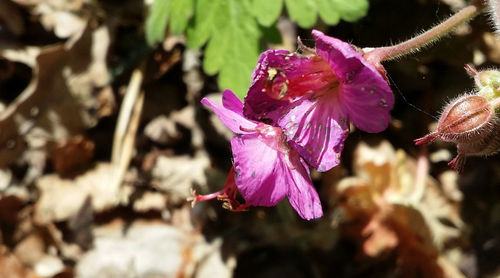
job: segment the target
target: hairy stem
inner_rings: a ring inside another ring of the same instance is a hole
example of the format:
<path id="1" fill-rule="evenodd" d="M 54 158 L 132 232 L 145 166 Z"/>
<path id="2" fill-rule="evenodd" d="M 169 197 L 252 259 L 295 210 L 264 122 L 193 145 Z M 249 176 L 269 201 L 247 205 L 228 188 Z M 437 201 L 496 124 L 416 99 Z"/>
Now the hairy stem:
<path id="1" fill-rule="evenodd" d="M 443 22 L 429 30 L 413 38 L 396 45 L 376 48 L 364 54 L 365 59 L 374 64 L 378 64 L 383 61 L 392 59 L 414 52 L 447 34 L 459 25 L 471 19 L 480 13 L 486 6 L 481 1 L 474 1 L 472 4 L 464 8 Z"/>

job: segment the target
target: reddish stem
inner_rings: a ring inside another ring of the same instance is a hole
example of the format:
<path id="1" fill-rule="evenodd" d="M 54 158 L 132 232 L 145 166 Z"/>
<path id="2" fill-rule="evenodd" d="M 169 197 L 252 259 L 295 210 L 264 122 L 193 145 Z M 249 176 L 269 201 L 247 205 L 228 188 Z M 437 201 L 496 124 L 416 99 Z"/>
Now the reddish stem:
<path id="1" fill-rule="evenodd" d="M 414 52 L 447 34 L 459 25 L 469 20 L 479 14 L 486 6 L 481 1 L 474 1 L 472 4 L 464 8 L 443 22 L 429 30 L 411 39 L 396 45 L 376 48 L 364 54 L 365 59 L 372 64 L 377 65 L 382 61 L 389 60 Z"/>

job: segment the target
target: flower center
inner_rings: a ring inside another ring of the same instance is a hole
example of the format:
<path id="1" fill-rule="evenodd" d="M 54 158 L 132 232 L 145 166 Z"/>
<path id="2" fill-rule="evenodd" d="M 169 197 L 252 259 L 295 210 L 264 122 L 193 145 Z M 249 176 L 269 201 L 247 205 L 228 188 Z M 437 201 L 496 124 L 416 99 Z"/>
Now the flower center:
<path id="1" fill-rule="evenodd" d="M 318 91 L 326 91 L 320 89 L 330 89 L 332 85 L 334 88 L 338 87 L 339 81 L 331 69 L 327 62 L 317 55 L 306 58 L 302 58 L 295 63 L 289 63 L 279 67 L 270 67 L 268 70 L 268 77 L 264 86 L 264 91 L 272 98 L 280 100 L 289 100 Z"/>

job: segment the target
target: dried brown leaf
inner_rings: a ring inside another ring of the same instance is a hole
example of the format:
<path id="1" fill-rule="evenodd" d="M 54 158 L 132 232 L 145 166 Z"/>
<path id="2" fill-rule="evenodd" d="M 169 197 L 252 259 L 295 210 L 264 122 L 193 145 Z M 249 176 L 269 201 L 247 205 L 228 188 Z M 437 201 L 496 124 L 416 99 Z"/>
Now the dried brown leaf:
<path id="1" fill-rule="evenodd" d="M 32 82 L 7 109 L 0 116 L 0 128 L 2 132 L 0 136 L 0 166 L 7 165 L 20 156 L 20 154 L 26 147 L 26 142 L 37 142 L 37 148 L 49 139 L 57 141 L 66 139 L 69 135 L 79 133 L 85 129 L 95 125 L 98 121 L 101 100 L 95 97 L 95 93 L 98 89 L 106 87 L 108 79 L 108 73 L 106 63 L 107 50 L 109 46 L 109 34 L 106 27 L 101 27 L 94 29 L 89 27 L 73 45 L 58 45 L 41 49 L 7 47 L 0 50 L 0 56 L 17 61 L 21 61 L 33 67 L 34 75 Z M 31 132 L 35 126 L 39 128 L 37 132 Z"/>
<path id="2" fill-rule="evenodd" d="M 205 187 L 207 183 L 206 175 L 205 171 L 210 167 L 210 161 L 206 154 L 200 152 L 194 157 L 187 155 L 170 157 L 164 156 L 157 157 L 154 167 L 151 173 L 153 178 L 152 185 L 157 188 L 168 193 L 169 195 L 169 201 L 176 203 L 183 203 L 187 198 L 191 196 L 191 188 L 195 187 Z"/>
<path id="3" fill-rule="evenodd" d="M 49 147 L 50 158 L 52 161 L 56 173 L 62 176 L 70 176 L 76 173 L 92 159 L 94 152 L 95 144 L 91 141 L 81 135 L 76 135 L 78 136 L 71 137 L 66 140 L 55 143 Z"/>
<path id="4" fill-rule="evenodd" d="M 74 179 L 64 179 L 54 174 L 46 175 L 37 180 L 36 185 L 40 191 L 40 197 L 35 205 L 35 210 L 34 219 L 40 224 L 67 220 L 75 216 L 85 204 L 85 200 L 90 196 L 93 209 L 98 212 L 112 208 L 118 204 L 121 197 L 119 189 L 109 186 L 115 178 L 116 170 L 115 166 L 105 163 L 100 163 L 93 169 Z"/>
<path id="5" fill-rule="evenodd" d="M 444 277 L 445 273 L 438 263 L 439 251 L 448 240 L 456 238 L 460 235 L 461 222 L 457 210 L 456 204 L 446 198 L 436 182 L 426 175 L 426 158 L 422 156 L 417 164 L 401 150 L 395 151 L 388 142 L 383 142 L 379 145 L 371 147 L 361 142 L 355 151 L 354 162 L 354 171 L 358 176 L 342 179 L 337 188 L 341 205 L 347 220 L 350 224 L 343 227 L 343 235 L 360 243 L 363 256 L 375 257 L 388 252 L 395 252 L 398 257 L 398 271 L 402 277 Z M 439 221 L 444 218 L 449 219 L 452 223 L 456 223 L 456 227 L 448 227 Z"/>
<path id="6" fill-rule="evenodd" d="M 28 269 L 24 267 L 18 259 L 12 254 L 8 250 L 4 245 L 0 245 L 0 277 L 5 278 L 40 278 L 40 276 L 36 275 L 33 271 Z"/>

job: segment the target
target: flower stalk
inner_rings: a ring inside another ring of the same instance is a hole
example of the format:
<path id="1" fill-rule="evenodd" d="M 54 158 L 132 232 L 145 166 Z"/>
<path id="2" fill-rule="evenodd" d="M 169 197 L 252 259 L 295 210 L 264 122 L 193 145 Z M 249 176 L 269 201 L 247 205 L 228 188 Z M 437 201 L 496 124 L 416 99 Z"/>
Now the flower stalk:
<path id="1" fill-rule="evenodd" d="M 464 8 L 443 22 L 423 33 L 413 38 L 398 44 L 391 46 L 379 47 L 365 53 L 364 57 L 366 60 L 374 65 L 380 64 L 380 62 L 390 60 L 415 52 L 428 45 L 440 38 L 446 35 L 458 26 L 467 21 L 473 18 L 484 10 L 486 6 L 480 1 L 474 1 L 472 4 Z"/>

